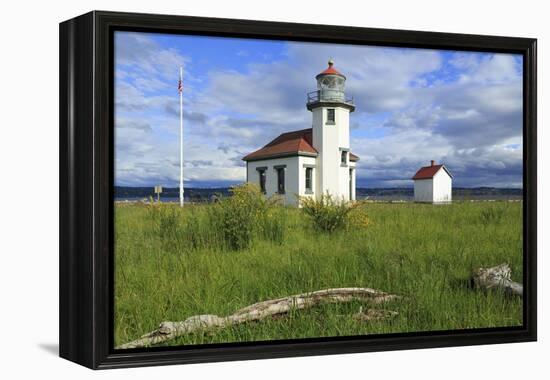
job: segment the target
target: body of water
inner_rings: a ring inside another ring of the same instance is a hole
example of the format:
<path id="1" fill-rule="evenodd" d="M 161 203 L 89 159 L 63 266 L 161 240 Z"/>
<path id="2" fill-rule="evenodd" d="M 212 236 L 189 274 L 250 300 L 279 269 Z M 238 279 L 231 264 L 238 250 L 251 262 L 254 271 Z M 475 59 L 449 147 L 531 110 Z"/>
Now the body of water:
<path id="1" fill-rule="evenodd" d="M 511 200 L 518 201 L 524 198 L 520 195 L 484 194 L 473 194 L 468 196 L 460 195 L 453 196 L 453 201 L 466 201 L 470 200 L 475 201 L 484 201 L 493 200 L 498 201 Z M 357 196 L 357 200 L 368 200 L 382 202 L 398 202 L 396 201 L 410 202 L 414 201 L 413 195 L 399 194 L 393 195 L 363 195 Z M 115 197 L 115 202 L 126 202 L 149 201 L 148 197 L 135 197 Z M 179 197 L 175 197 L 169 196 L 165 197 L 161 196 L 160 199 L 163 202 L 170 202 L 179 203 Z M 207 201 L 207 198 L 199 200 L 185 197 L 184 200 L 187 203 L 202 203 Z M 158 198 L 154 197 L 152 198 L 155 200 Z"/>

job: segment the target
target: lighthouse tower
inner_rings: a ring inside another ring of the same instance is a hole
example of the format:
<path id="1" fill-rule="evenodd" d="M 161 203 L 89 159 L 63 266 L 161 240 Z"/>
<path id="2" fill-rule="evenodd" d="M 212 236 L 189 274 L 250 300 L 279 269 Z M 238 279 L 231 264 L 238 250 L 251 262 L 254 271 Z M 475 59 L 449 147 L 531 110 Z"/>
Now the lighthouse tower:
<path id="1" fill-rule="evenodd" d="M 356 163 L 360 158 L 350 152 L 349 114 L 355 109 L 352 99 L 347 98 L 344 91 L 346 77 L 334 68 L 334 63 L 330 59 L 328 68 L 316 76 L 318 90 L 308 93 L 307 109 L 312 112 L 312 127 L 283 133 L 259 149 L 250 153 L 242 158 L 246 163 L 246 174 L 247 182 L 256 183 L 267 198 L 277 194 L 286 204 L 299 205 L 298 199 L 305 198 L 320 199 L 323 195 L 328 193 L 338 201 L 356 200 Z"/>
<path id="2" fill-rule="evenodd" d="M 318 153 L 317 162 L 317 170 L 316 193 L 321 194 L 329 193 L 345 200 L 355 200 L 355 156 L 350 153 L 350 134 L 349 121 L 350 113 L 354 111 L 355 107 L 351 98 L 346 98 L 345 91 L 346 77 L 335 68 L 333 60 L 329 60 L 327 69 L 323 71 L 316 76 L 318 90 L 308 93 L 307 109 L 312 112 L 312 144 Z"/>

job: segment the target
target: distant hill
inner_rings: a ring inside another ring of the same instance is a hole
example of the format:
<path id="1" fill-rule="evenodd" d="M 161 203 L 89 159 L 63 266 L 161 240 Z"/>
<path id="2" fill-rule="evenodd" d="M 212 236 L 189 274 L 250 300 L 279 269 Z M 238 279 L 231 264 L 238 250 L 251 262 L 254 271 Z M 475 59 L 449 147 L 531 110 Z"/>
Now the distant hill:
<path id="1" fill-rule="evenodd" d="M 115 199 L 138 199 L 147 198 L 150 196 L 156 197 L 154 191 L 154 187 L 127 187 L 115 186 L 114 191 Z M 185 188 L 185 198 L 196 201 L 206 201 L 213 195 L 222 196 L 226 196 L 230 195 L 229 188 L 225 187 L 226 188 Z M 161 198 L 179 198 L 179 188 L 171 188 L 163 187 L 163 190 L 161 194 Z"/>
<path id="2" fill-rule="evenodd" d="M 465 188 L 453 188 L 453 199 L 457 200 L 472 199 L 521 199 L 524 190 L 515 188 L 501 188 L 487 187 Z M 411 200 L 414 195 L 413 188 L 356 188 L 356 195 L 359 200 L 364 198 L 385 200 Z M 230 195 L 230 188 L 226 187 L 218 188 L 185 188 L 185 198 L 192 201 L 208 201 L 213 195 L 220 196 L 226 196 Z M 130 199 L 142 199 L 151 196 L 155 197 L 154 187 L 129 187 L 115 186 L 114 191 L 115 199 L 119 200 Z M 163 188 L 161 199 L 170 200 L 179 198 L 179 188 Z"/>
<path id="3" fill-rule="evenodd" d="M 489 198 L 493 197 L 496 199 L 515 198 L 522 197 L 523 193 L 523 189 L 511 188 L 477 187 L 471 188 L 453 187 L 452 192 L 454 199 L 483 198 Z M 356 188 L 356 194 L 358 198 L 373 197 L 397 197 L 414 198 L 414 191 L 412 187 L 410 188 Z"/>

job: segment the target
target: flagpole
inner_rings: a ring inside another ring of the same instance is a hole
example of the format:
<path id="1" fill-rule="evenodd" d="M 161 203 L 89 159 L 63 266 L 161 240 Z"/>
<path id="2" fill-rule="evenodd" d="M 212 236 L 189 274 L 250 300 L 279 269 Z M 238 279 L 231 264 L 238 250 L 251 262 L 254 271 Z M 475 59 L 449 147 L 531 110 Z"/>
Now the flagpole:
<path id="1" fill-rule="evenodd" d="M 180 207 L 184 207 L 184 196 L 183 173 L 183 69 L 184 68 L 180 67 L 180 80 L 179 84 L 180 106 L 180 178 L 179 189 Z"/>

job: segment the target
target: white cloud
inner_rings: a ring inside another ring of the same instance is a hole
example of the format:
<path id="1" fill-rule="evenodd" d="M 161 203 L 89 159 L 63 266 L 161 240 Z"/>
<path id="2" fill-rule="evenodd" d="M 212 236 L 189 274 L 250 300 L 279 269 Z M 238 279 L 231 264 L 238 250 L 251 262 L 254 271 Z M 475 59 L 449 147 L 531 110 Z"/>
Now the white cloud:
<path id="1" fill-rule="evenodd" d="M 362 182 L 373 186 L 404 185 L 418 167 L 434 159 L 445 162 L 454 173 L 456 182 L 467 185 L 516 184 L 521 176 L 521 99 L 522 95 L 521 76 L 515 58 L 509 55 L 457 53 L 446 64 L 440 52 L 430 50 L 291 43 L 281 59 L 261 63 L 252 62 L 241 71 L 222 69 L 210 71 L 207 78 L 193 77 L 191 59 L 180 54 L 173 48 L 162 48 L 146 35 L 123 37 L 117 57 L 122 65 L 117 72 L 116 96 L 117 116 L 117 175 L 117 183 L 140 184 L 162 181 L 177 183 L 179 162 L 177 96 L 164 94 L 174 85 L 174 67 L 186 63 L 186 76 L 195 79 L 186 82 L 184 114 L 186 133 L 186 162 L 190 162 L 185 174 L 191 181 L 241 181 L 245 175 L 240 157 L 260 147 L 282 132 L 311 127 L 311 116 L 305 107 L 307 92 L 315 89 L 315 75 L 324 68 L 329 57 L 333 57 L 337 68 L 347 76 L 347 93 L 354 96 L 358 110 L 352 115 L 352 148 L 361 158 L 357 172 Z M 427 76 L 443 69 L 457 71 L 456 80 L 428 80 Z M 363 137 L 373 130 L 383 131 L 382 137 Z M 246 57 L 245 51 L 237 51 L 237 56 Z M 382 120 L 375 127 L 372 120 Z M 518 143 L 520 148 L 509 148 Z"/>
<path id="2" fill-rule="evenodd" d="M 479 84 L 497 84 L 514 82 L 518 80 L 518 72 L 516 62 L 513 56 L 506 54 L 491 54 L 493 55 L 486 56 L 478 60 L 478 64 L 469 64 L 466 68 L 466 73 L 461 78 L 461 82 L 471 82 Z"/>
<path id="3" fill-rule="evenodd" d="M 115 42 L 116 48 L 115 55 L 115 59 L 118 65 L 127 66 L 132 66 L 134 72 L 143 77 L 149 79 L 153 77 L 159 77 L 173 80 L 179 76 L 179 67 L 183 66 L 185 72 L 185 65 L 191 61 L 191 59 L 178 53 L 177 49 L 171 48 L 163 48 L 149 36 L 141 33 L 133 33 L 117 32 L 115 35 Z"/>

